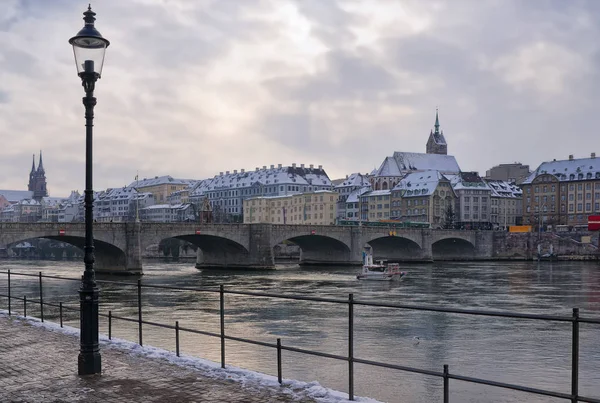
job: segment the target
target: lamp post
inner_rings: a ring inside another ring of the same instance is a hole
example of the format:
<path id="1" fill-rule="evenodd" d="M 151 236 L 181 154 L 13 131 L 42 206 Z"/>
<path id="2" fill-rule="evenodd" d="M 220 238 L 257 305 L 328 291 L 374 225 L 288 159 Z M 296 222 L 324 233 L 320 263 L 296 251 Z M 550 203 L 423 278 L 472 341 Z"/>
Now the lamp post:
<path id="1" fill-rule="evenodd" d="M 96 81 L 100 78 L 106 49 L 109 43 L 94 27 L 95 14 L 88 5 L 88 9 L 84 13 L 84 27 L 73 37 L 69 41 L 73 48 L 78 75 L 81 79 L 85 94 L 82 101 L 85 107 L 86 135 L 85 194 L 84 198 L 85 210 L 85 235 L 84 258 L 85 267 L 79 292 L 80 296 L 80 352 L 78 358 L 78 375 L 84 375 L 97 374 L 101 373 L 101 356 L 99 350 L 98 302 L 99 292 L 95 281 L 94 264 L 93 219 L 93 198 L 92 151 L 93 110 L 97 100 L 93 95 Z"/>

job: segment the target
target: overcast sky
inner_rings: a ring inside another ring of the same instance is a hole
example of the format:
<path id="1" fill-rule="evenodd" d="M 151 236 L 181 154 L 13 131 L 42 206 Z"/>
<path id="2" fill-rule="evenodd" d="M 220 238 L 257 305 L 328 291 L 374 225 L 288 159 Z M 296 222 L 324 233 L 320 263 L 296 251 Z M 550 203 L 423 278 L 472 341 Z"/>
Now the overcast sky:
<path id="1" fill-rule="evenodd" d="M 168 174 L 179 178 L 202 179 L 229 170 L 276 164 L 322 164 L 332 179 L 354 172 L 369 172 L 395 151 L 423 152 L 439 105 L 441 125 L 452 153 L 463 170 L 479 170 L 482 174 L 493 165 L 517 161 L 536 167 L 541 161 L 600 153 L 597 130 L 600 77 L 600 1 L 526 0 L 397 0 L 96 0 L 91 6 L 97 14 L 96 28 L 111 42 L 96 90 L 97 102 L 94 136 L 94 189 L 130 184 L 139 169 L 140 178 Z M 32 154 L 42 149 L 50 196 L 67 196 L 71 189 L 84 189 L 84 122 L 83 93 L 68 40 L 83 26 L 82 15 L 88 2 L 76 0 L 0 0 L 0 132 L 2 137 L 0 189 L 26 189 Z"/>

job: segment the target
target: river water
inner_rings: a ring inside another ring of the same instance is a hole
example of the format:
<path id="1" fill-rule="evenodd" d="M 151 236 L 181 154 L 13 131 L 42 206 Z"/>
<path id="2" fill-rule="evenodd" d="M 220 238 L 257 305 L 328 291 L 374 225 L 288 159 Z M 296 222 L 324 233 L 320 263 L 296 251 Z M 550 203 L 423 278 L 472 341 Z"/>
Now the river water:
<path id="1" fill-rule="evenodd" d="M 189 262 L 147 261 L 142 283 L 194 287 L 217 287 L 222 283 L 229 289 L 347 299 L 350 292 L 355 299 L 421 305 L 563 315 L 569 316 L 573 307 L 581 308 L 581 316 L 600 317 L 600 265 L 592 262 L 470 262 L 403 265 L 408 275 L 399 282 L 360 282 L 355 279 L 357 267 L 303 267 L 283 265 L 272 271 L 199 271 Z M 442 372 L 442 364 L 448 364 L 451 373 L 570 393 L 571 324 L 355 306 L 355 357 Z M 341 355 L 347 355 L 348 307 L 344 305 L 227 295 L 225 305 L 227 334 L 272 343 L 279 337 L 284 345 Z M 143 320 L 174 325 L 177 319 L 181 326 L 219 333 L 219 294 L 143 288 Z M 442 382 L 439 378 L 355 364 L 355 394 L 389 402 L 442 402 Z M 342 361 L 283 351 L 283 377 L 307 381 L 317 380 L 324 386 L 348 392 L 348 364 Z M 580 343 L 580 395 L 600 398 L 600 325 L 581 324 Z M 551 402 L 564 400 L 450 380 L 451 402 Z M 227 364 L 276 375 L 276 352 L 271 348 L 226 341 Z M 135 288 L 101 283 L 101 312 L 137 319 L 137 292 Z M 77 262 L 1 260 L 0 270 L 61 276 L 75 278 L 80 276 L 84 264 Z M 182 332 L 180 352 L 216 361 L 220 361 L 220 339 Z M 44 298 L 46 302 L 62 302 L 77 309 L 78 281 L 44 280 Z M 144 344 L 175 350 L 174 330 L 144 326 Z M 13 295 L 37 298 L 37 278 L 13 276 Z M 137 341 L 137 324 L 116 320 L 113 324 L 113 336 Z M 77 312 L 68 312 L 66 323 L 78 327 Z M 6 295 L 6 274 L 0 276 L 0 292 Z M 39 316 L 39 308 L 32 303 L 27 314 Z M 101 317 L 101 331 L 107 334 L 107 322 Z M 134 282 L 136 278 L 117 278 L 118 281 Z M 6 309 L 6 298 L 0 300 L 0 308 Z M 57 317 L 48 307 L 46 317 Z M 22 313 L 21 303 L 12 306 Z"/>

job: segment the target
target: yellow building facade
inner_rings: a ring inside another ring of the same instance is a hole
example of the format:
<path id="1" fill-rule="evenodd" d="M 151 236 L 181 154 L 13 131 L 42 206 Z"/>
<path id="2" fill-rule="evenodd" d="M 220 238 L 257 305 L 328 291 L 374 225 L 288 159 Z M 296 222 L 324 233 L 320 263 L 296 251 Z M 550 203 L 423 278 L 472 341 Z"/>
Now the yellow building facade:
<path id="1" fill-rule="evenodd" d="M 244 223 L 256 223 L 316 225 L 334 225 L 337 212 L 337 201 L 338 194 L 333 191 L 317 191 L 287 196 L 259 197 L 246 199 L 243 203 L 244 215 Z"/>

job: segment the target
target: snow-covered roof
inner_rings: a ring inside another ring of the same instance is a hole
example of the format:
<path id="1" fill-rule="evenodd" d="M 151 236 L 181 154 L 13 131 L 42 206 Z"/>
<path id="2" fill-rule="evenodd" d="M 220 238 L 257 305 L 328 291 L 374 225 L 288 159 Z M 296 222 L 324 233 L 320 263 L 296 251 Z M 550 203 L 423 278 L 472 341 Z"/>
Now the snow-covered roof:
<path id="1" fill-rule="evenodd" d="M 372 190 L 371 189 L 370 186 L 365 186 L 365 187 L 352 191 L 348 196 L 346 200 L 346 203 L 355 203 L 359 202 L 359 197 L 368 192 Z"/>
<path id="2" fill-rule="evenodd" d="M 132 187 L 141 188 L 154 186 L 166 184 L 177 185 L 188 185 L 193 184 L 196 180 L 184 179 L 176 179 L 168 175 L 163 176 L 157 176 L 153 178 L 147 179 L 145 178 L 140 180 L 134 181 L 127 187 Z"/>
<path id="3" fill-rule="evenodd" d="M 399 167 L 398 163 L 394 157 L 386 157 L 382 163 L 380 167 L 375 174 L 376 177 L 396 177 L 403 176 L 403 174 Z"/>
<path id="4" fill-rule="evenodd" d="M 382 196 L 389 195 L 391 194 L 391 190 L 389 189 L 385 190 L 377 190 L 364 193 L 362 196 L 372 197 L 373 196 Z"/>
<path id="5" fill-rule="evenodd" d="M 415 197 L 428 196 L 433 194 L 438 185 L 441 180 L 448 180 L 443 174 L 438 171 L 432 170 L 411 173 L 405 176 L 393 190 L 405 190 L 405 191 L 402 197 Z"/>
<path id="6" fill-rule="evenodd" d="M 485 180 L 488 186 L 491 190 L 491 196 L 494 197 L 517 198 L 522 198 L 522 190 L 515 184 L 500 180 L 491 180 L 487 179 L 489 180 Z"/>
<path id="7" fill-rule="evenodd" d="M 444 174 L 458 173 L 460 170 L 459 166 L 454 156 L 449 155 L 403 152 L 395 152 L 393 156 L 397 163 L 397 167 L 404 173 L 412 171 L 419 171 L 434 170 L 439 171 Z"/>
<path id="8" fill-rule="evenodd" d="M 589 179 L 600 179 L 600 159 L 593 157 L 595 158 L 589 158 L 566 160 L 544 162 L 533 172 L 528 176 L 522 184 L 530 184 L 538 176 L 542 174 L 551 174 L 558 178 L 561 181 L 567 181 Z"/>
<path id="9" fill-rule="evenodd" d="M 360 173 L 353 173 L 350 175 L 340 183 L 335 186 L 336 189 L 347 187 L 360 187 L 364 186 L 369 185 L 369 181 L 367 177 Z"/>
<path id="10" fill-rule="evenodd" d="M 227 174 L 217 175 L 213 178 L 207 179 L 199 182 L 190 193 L 191 196 L 201 195 L 208 191 L 226 189 L 248 188 L 253 186 L 282 185 L 309 185 L 323 187 L 331 187 L 331 182 L 325 171 L 321 168 L 309 168 L 293 166 L 283 167 L 258 169 L 254 171 L 236 172 Z"/>
<path id="11" fill-rule="evenodd" d="M 455 175 L 445 175 L 451 182 L 453 189 L 456 190 L 473 189 L 477 188 L 477 190 L 490 190 L 490 189 L 482 178 L 475 172 L 461 172 Z"/>
<path id="12" fill-rule="evenodd" d="M 14 203 L 24 199 L 31 199 L 33 196 L 33 191 L 11 190 L 0 190 L 0 194 L 4 196 L 9 202 Z"/>

